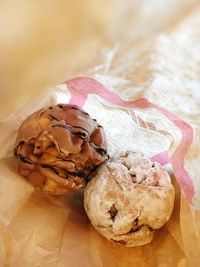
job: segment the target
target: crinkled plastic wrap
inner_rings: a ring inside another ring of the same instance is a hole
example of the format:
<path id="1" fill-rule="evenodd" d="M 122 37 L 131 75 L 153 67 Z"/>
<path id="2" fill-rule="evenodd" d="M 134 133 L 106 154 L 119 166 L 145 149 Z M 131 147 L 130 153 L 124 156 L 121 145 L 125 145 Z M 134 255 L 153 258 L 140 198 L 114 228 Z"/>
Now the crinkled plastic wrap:
<path id="1" fill-rule="evenodd" d="M 173 267 L 200 266 L 200 182 L 199 177 L 200 147 L 199 105 L 200 95 L 199 91 L 200 34 L 199 30 L 200 20 L 200 10 L 196 9 L 186 16 L 180 17 L 180 21 L 171 31 L 150 38 L 144 42 L 134 43 L 128 42 L 118 45 L 108 53 L 102 63 L 89 71 L 85 71 L 86 76 L 74 78 L 44 92 L 20 107 L 16 110 L 12 110 L 9 116 L 1 116 L 0 157 L 0 266 L 19 267 L 32 267 L 37 266 L 46 267 L 101 267 L 168 266 Z M 16 171 L 16 161 L 12 155 L 17 130 L 22 121 L 31 113 L 44 106 L 61 102 L 65 103 L 76 104 L 83 108 L 104 127 L 108 141 L 109 151 L 111 155 L 122 150 L 133 149 L 159 162 L 169 171 L 176 191 L 175 204 L 171 219 L 164 227 L 157 231 L 153 240 L 150 244 L 141 247 L 129 248 L 111 243 L 97 233 L 90 224 L 83 207 L 83 191 L 76 192 L 66 196 L 45 196 L 36 190 L 22 177 Z"/>

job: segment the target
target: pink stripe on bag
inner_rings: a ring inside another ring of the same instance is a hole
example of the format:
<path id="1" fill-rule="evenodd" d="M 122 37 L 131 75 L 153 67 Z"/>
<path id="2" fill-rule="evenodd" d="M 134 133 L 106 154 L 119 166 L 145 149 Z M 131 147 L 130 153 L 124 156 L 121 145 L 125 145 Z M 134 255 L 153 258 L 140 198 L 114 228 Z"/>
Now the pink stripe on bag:
<path id="1" fill-rule="evenodd" d="M 165 152 L 162 152 L 158 154 L 151 157 L 151 160 L 154 161 L 158 162 L 162 165 L 166 165 L 166 164 L 170 163 L 170 161 L 169 156 L 167 151 L 163 151 Z"/>
<path id="2" fill-rule="evenodd" d="M 83 108 L 89 94 L 95 94 L 99 96 L 105 100 L 115 105 L 123 107 L 145 109 L 153 107 L 160 111 L 164 115 L 175 125 L 179 128 L 182 134 L 181 142 L 171 157 L 170 161 L 173 167 L 174 174 L 182 190 L 185 194 L 191 203 L 194 195 L 194 187 L 191 178 L 187 172 L 184 167 L 184 159 L 193 139 L 193 131 L 190 125 L 189 125 L 175 115 L 169 112 L 158 106 L 151 103 L 146 99 L 142 98 L 132 101 L 124 101 L 119 95 L 115 93 L 110 91 L 100 83 L 94 79 L 87 77 L 79 77 L 65 82 L 69 91 L 70 91 L 71 97 L 69 101 L 70 104 L 75 104 Z M 157 155 L 153 156 L 154 161 L 159 161 L 163 165 L 169 163 L 168 153 L 165 151 Z"/>

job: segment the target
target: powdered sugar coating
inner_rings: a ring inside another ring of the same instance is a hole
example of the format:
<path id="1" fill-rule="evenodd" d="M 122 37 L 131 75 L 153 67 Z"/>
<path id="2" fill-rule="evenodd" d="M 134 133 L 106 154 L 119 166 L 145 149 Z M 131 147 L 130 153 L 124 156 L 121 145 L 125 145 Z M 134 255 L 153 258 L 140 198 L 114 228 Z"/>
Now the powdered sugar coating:
<path id="1" fill-rule="evenodd" d="M 145 157 L 140 153 L 132 151 L 126 151 L 128 152 L 123 152 L 116 155 L 113 160 L 114 161 L 122 163 L 123 165 L 127 167 L 128 171 L 132 178 L 132 181 L 135 183 L 141 184 L 149 186 L 167 186 L 172 183 L 168 174 L 162 167 L 159 163 L 155 162 L 152 162 L 149 158 Z"/>
<path id="2" fill-rule="evenodd" d="M 169 219 L 172 212 L 174 201 L 174 189 L 171 183 L 169 175 L 162 168 L 159 164 L 152 162 L 138 153 L 129 151 L 124 154 L 117 154 L 111 161 L 104 164 L 98 169 L 95 176 L 89 183 L 85 191 L 84 199 L 85 209 L 91 222 L 95 228 L 99 232 L 108 239 L 118 242 L 127 246 L 136 246 L 143 245 L 153 240 L 154 230 L 163 226 Z"/>

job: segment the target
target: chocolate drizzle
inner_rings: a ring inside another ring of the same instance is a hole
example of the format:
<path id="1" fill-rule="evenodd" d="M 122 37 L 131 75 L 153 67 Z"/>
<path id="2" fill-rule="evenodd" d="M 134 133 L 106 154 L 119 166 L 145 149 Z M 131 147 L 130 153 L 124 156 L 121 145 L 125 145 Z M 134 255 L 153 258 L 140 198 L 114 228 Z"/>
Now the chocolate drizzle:
<path id="1" fill-rule="evenodd" d="M 73 134 L 78 136 L 83 139 L 88 137 L 89 133 L 87 130 L 82 127 L 78 126 L 73 126 L 58 124 L 51 126 L 54 127 L 60 127 L 65 129 L 69 131 Z M 73 128 L 81 129 L 84 131 L 74 131 L 74 129 Z"/>
<path id="2" fill-rule="evenodd" d="M 42 181 L 37 182 L 40 186 L 42 190 L 54 194 L 65 193 L 77 190 L 85 185 L 89 175 L 101 164 L 108 159 L 106 138 L 103 128 L 97 123 L 95 119 L 90 118 L 90 115 L 75 105 L 59 104 L 57 105 L 48 107 L 35 112 L 24 121 L 19 129 L 14 152 L 19 160 L 19 172 L 28 179 L 31 177 L 31 181 L 34 185 L 34 180 L 40 179 Z M 50 185 L 49 179 L 53 181 Z M 68 179 L 68 183 L 63 181 Z M 54 184 L 53 192 L 51 190 Z M 59 182 L 59 176 L 61 180 Z"/>
<path id="3" fill-rule="evenodd" d="M 59 121 L 56 117 L 51 114 L 49 114 L 49 117 L 54 120 Z M 52 107 L 51 108 L 52 110 Z"/>

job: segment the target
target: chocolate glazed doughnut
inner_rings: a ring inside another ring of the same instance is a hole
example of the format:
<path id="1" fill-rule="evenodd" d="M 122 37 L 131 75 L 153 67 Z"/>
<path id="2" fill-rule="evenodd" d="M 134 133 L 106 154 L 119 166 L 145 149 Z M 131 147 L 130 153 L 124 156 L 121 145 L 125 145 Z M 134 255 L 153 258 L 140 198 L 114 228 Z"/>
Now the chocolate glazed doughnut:
<path id="1" fill-rule="evenodd" d="M 20 173 L 36 187 L 49 194 L 59 195 L 78 190 L 86 185 L 88 175 L 92 173 L 97 167 L 108 159 L 107 148 L 107 143 L 105 133 L 102 126 L 98 124 L 96 120 L 91 118 L 85 111 L 74 105 L 63 104 L 60 104 L 41 109 L 32 114 L 24 121 L 19 129 L 14 149 L 14 153 L 18 159 L 18 169 Z"/>

